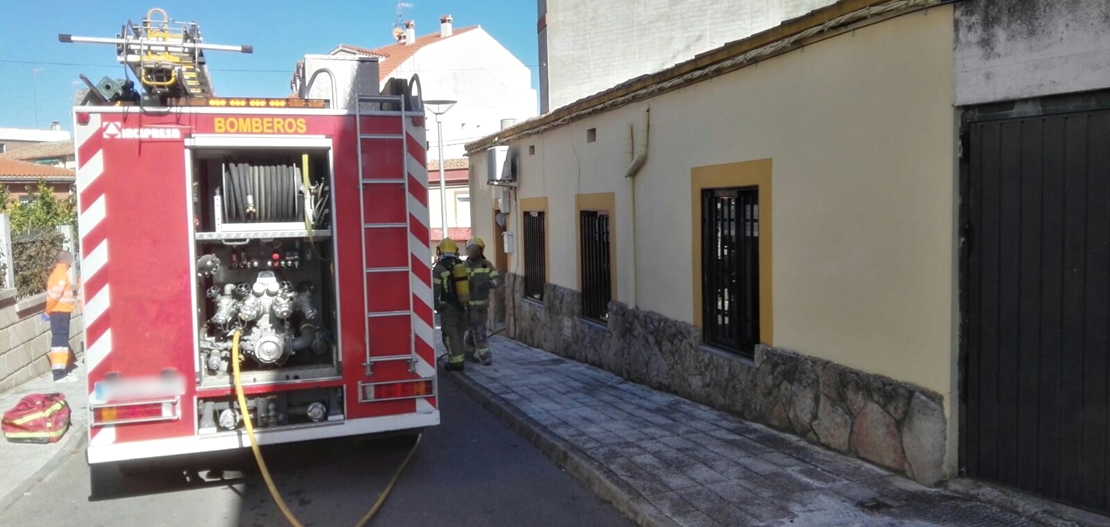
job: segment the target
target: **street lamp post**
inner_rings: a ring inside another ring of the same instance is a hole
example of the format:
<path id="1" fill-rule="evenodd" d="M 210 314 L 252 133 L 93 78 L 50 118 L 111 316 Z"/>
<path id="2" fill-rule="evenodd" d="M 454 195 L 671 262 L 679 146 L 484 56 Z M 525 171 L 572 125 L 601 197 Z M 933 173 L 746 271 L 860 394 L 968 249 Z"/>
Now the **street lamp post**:
<path id="1" fill-rule="evenodd" d="M 445 167 L 444 162 L 442 130 L 442 125 L 441 116 L 452 108 L 458 102 L 451 100 L 425 100 L 423 103 L 425 108 L 435 114 L 437 127 L 437 133 L 439 166 L 439 170 L 441 217 L 441 240 L 448 239 L 448 224 L 447 220 Z"/>

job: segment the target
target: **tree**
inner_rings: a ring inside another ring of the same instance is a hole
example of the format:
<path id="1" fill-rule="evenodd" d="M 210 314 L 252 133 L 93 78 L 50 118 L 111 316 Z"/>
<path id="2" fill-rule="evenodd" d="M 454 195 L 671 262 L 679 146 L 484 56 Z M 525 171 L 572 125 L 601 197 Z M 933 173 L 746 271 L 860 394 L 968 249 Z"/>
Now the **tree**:
<path id="1" fill-rule="evenodd" d="M 11 192 L 7 185 L 0 184 L 0 212 L 6 212 L 11 204 Z"/>
<path id="2" fill-rule="evenodd" d="M 13 202 L 10 198 L 10 192 L 6 187 L 0 193 L 0 202 L 11 217 L 11 225 L 13 232 L 23 232 L 51 228 L 62 225 L 71 225 L 76 226 L 76 208 L 75 197 L 72 193 L 65 199 L 56 198 L 54 190 L 41 179 L 34 187 L 28 186 L 27 193 L 28 200 L 24 202 Z"/>

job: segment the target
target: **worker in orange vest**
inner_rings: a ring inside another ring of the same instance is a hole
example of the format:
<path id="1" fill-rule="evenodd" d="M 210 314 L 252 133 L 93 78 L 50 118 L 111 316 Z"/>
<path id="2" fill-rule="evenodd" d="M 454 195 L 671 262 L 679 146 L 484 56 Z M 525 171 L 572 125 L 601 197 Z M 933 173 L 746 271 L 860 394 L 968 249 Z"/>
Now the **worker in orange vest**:
<path id="1" fill-rule="evenodd" d="M 76 298 L 76 287 L 69 279 L 68 272 L 73 263 L 73 255 L 66 251 L 59 251 L 56 258 L 56 266 L 49 276 L 47 283 L 47 296 L 44 313 L 50 318 L 51 336 L 51 346 L 47 355 L 55 382 L 70 382 L 78 380 L 68 371 L 70 353 L 69 342 L 69 329 Z"/>

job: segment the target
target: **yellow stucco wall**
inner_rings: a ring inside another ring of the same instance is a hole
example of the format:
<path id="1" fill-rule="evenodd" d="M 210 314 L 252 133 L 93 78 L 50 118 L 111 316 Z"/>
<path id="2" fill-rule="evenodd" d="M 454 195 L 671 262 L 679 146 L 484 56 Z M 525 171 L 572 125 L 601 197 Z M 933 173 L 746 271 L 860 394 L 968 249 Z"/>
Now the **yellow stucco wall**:
<path id="1" fill-rule="evenodd" d="M 548 197 L 550 281 L 570 289 L 578 286 L 574 223 L 575 195 L 614 192 L 617 233 L 627 232 L 630 197 L 623 174 L 631 156 L 630 123 L 648 106 L 651 111 L 649 156 L 635 183 L 636 254 L 629 236 L 617 235 L 617 301 L 627 301 L 633 286 L 628 268 L 636 257 L 636 307 L 690 323 L 695 323 L 691 252 L 699 247 L 691 238 L 691 179 L 694 168 L 767 159 L 773 163 L 773 314 L 774 345 L 926 387 L 952 399 L 955 357 L 955 211 L 956 193 L 952 7 L 944 6 L 878 23 L 683 89 L 520 140 L 512 146 L 520 160 L 520 183 L 516 198 Z M 519 207 L 514 207 L 511 225 L 520 252 Z M 480 236 L 493 223 L 475 217 Z M 596 141 L 587 143 L 587 129 L 596 129 Z M 510 269 L 520 274 L 519 258 L 513 257 Z M 484 183 L 471 183 L 488 194 Z"/>

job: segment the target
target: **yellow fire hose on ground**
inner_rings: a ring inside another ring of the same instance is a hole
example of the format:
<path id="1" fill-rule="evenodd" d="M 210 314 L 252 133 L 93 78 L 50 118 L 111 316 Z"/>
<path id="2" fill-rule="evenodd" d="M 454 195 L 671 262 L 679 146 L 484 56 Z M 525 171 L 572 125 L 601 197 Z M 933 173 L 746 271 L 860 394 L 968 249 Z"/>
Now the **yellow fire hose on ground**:
<path id="1" fill-rule="evenodd" d="M 235 391 L 247 434 L 249 438 L 253 454 L 265 481 L 267 487 L 273 499 L 289 523 L 295 527 L 304 527 L 288 507 L 276 486 L 267 467 L 256 439 L 247 407 L 240 376 L 240 353 L 239 346 L 241 331 L 236 330 L 233 336 L 231 358 Z M 422 439 L 421 433 L 408 454 L 395 472 L 385 488 L 373 506 L 356 525 L 356 527 L 365 527 L 381 508 L 400 476 L 415 453 Z"/>

